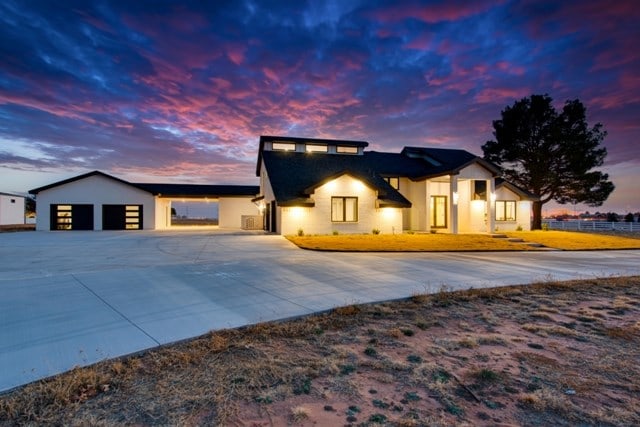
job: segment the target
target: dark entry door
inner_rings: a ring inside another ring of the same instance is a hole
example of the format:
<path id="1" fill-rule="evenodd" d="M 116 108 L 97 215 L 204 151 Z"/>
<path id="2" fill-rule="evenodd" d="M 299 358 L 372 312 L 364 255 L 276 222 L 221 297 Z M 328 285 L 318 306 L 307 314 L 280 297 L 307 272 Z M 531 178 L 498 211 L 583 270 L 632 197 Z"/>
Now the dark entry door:
<path id="1" fill-rule="evenodd" d="M 276 232 L 276 203 L 275 201 L 271 201 L 270 206 L 271 204 L 270 213 L 271 211 L 270 222 L 270 230 L 268 231 L 275 232 Z"/>

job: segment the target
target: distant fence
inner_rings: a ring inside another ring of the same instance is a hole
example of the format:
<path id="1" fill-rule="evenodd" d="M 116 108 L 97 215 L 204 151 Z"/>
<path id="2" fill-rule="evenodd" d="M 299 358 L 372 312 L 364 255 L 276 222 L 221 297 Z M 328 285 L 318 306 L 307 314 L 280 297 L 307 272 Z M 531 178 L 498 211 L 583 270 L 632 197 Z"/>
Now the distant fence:
<path id="1" fill-rule="evenodd" d="M 567 221 L 545 220 L 544 219 L 543 224 L 548 224 L 549 229 L 564 230 L 593 231 L 640 231 L 640 223 L 636 222 L 617 222 L 595 221 L 591 221 L 571 220 Z"/>

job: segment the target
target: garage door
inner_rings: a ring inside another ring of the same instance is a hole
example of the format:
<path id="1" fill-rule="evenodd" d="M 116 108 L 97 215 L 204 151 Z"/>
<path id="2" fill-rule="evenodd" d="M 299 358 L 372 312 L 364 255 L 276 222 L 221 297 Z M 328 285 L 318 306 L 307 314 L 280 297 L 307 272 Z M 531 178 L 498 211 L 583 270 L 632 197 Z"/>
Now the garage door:
<path id="1" fill-rule="evenodd" d="M 143 228 L 142 214 L 143 210 L 143 205 L 102 205 L 102 215 L 103 221 L 102 230 L 138 230 Z"/>
<path id="2" fill-rule="evenodd" d="M 93 222 L 94 218 L 93 205 L 89 204 L 56 204 L 51 205 L 50 216 L 50 230 L 93 230 L 94 226 Z"/>

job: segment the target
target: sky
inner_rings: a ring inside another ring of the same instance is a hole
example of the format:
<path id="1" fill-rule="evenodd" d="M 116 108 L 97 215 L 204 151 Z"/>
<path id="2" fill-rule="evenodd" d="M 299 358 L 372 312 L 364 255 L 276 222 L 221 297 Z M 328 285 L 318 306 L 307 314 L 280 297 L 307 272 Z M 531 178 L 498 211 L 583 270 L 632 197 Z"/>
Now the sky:
<path id="1" fill-rule="evenodd" d="M 259 135 L 269 135 L 366 140 L 371 150 L 398 152 L 406 145 L 465 149 L 482 156 L 481 146 L 492 137 L 492 121 L 500 118 L 501 109 L 530 94 L 550 94 L 558 109 L 569 99 L 579 99 L 586 105 L 589 124 L 602 123 L 608 135 L 604 143 L 609 155 L 602 168 L 617 187 L 604 206 L 597 208 L 566 206 L 571 210 L 640 211 L 640 45 L 640 9 L 635 1 L 407 1 L 391 0 L 269 1 L 95 1 L 1 0 L 0 5 L 0 192 L 21 192 L 96 169 L 133 182 L 175 182 L 213 184 L 256 184 L 255 167 Z"/>

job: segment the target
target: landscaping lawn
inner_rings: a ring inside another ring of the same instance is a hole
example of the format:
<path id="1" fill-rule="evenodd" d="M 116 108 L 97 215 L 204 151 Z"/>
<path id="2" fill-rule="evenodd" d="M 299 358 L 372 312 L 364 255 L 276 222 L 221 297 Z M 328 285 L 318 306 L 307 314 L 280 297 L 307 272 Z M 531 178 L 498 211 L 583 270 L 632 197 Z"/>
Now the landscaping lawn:
<path id="1" fill-rule="evenodd" d="M 640 236 L 631 234 L 623 236 L 615 236 L 607 234 L 550 230 L 546 231 L 537 230 L 537 231 L 510 232 L 506 233 L 509 237 L 514 237 L 521 238 L 527 241 L 538 243 L 551 248 L 566 250 L 591 250 L 614 249 L 640 249 Z"/>
<path id="2" fill-rule="evenodd" d="M 525 245 L 509 242 L 504 239 L 495 239 L 485 234 L 454 234 L 400 234 L 392 235 L 388 234 L 372 235 L 322 235 L 300 236 L 286 236 L 291 242 L 304 249 L 332 251 L 356 251 L 369 252 L 376 251 L 403 252 L 422 251 L 426 252 L 461 251 L 507 251 L 530 250 L 536 249 Z"/>
<path id="3" fill-rule="evenodd" d="M 29 425 L 114 425 L 353 426 L 549 425 L 640 425 L 640 277 L 623 277 L 463 291 L 415 297 L 405 301 L 337 308 L 333 311 L 296 320 L 214 332 L 196 339 L 83 368 L 19 388 L 0 397 L 0 426 Z"/>

